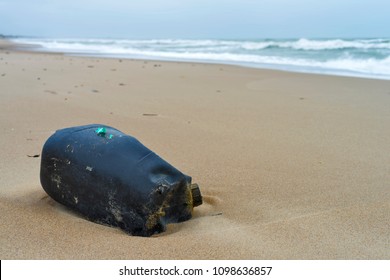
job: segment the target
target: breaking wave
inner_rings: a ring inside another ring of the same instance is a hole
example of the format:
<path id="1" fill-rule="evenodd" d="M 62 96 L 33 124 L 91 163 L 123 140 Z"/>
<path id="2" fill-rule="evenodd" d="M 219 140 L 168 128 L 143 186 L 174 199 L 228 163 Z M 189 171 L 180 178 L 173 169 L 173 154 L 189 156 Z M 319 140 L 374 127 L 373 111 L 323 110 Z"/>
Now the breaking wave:
<path id="1" fill-rule="evenodd" d="M 260 40 L 192 40 L 170 39 L 134 40 L 126 39 L 59 39 L 37 38 L 17 38 L 16 42 L 36 44 L 49 51 L 58 51 L 68 53 L 130 58 L 181 60 L 186 61 L 195 61 L 236 64 L 255 67 L 283 69 L 295 71 L 336 74 L 341 75 L 362 76 L 386 79 L 390 79 L 390 39 L 385 38 L 363 39 L 308 39 L 272 40 L 268 39 Z"/>

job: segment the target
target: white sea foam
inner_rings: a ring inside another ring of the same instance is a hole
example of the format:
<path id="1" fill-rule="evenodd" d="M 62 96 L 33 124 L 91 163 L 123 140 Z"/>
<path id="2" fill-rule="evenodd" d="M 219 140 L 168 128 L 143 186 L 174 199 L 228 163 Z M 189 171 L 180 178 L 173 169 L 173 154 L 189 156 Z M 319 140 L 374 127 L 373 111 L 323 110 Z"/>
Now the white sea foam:
<path id="1" fill-rule="evenodd" d="M 16 40 L 25 43 L 32 43 L 40 45 L 47 50 L 95 55 L 122 57 L 132 57 L 177 60 L 201 61 L 238 64 L 257 67 L 267 67 L 300 71 L 341 74 L 382 78 L 390 80 L 390 39 L 381 38 L 367 39 L 327 39 L 261 40 L 193 40 L 171 39 L 138 40 L 122 39 L 42 39 L 20 38 Z"/>
<path id="2" fill-rule="evenodd" d="M 352 48 L 359 49 L 378 49 L 382 48 L 386 49 L 390 49 L 390 42 L 383 41 L 377 42 L 373 42 L 369 40 L 343 40 L 339 39 L 333 40 L 316 40 L 300 39 L 295 42 L 289 42 L 284 44 L 283 47 L 290 47 L 294 49 L 309 50 L 332 50 Z"/>

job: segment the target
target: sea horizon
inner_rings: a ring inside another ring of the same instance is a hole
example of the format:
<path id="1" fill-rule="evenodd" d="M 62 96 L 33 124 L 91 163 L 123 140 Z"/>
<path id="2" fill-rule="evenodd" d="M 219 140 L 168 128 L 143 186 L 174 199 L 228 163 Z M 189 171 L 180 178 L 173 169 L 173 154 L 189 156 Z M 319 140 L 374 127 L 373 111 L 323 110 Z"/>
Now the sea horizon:
<path id="1" fill-rule="evenodd" d="M 247 67 L 309 73 L 381 79 L 390 80 L 390 38 L 383 37 L 361 38 L 291 38 L 239 39 L 214 38 L 198 39 L 163 38 L 151 39 L 116 38 L 103 37 L 99 38 L 85 38 L 81 37 L 65 38 L 30 36 L 2 36 L 17 43 L 32 44 L 37 51 L 60 52 L 71 55 L 79 55 L 120 58 L 209 63 L 237 65 Z"/>

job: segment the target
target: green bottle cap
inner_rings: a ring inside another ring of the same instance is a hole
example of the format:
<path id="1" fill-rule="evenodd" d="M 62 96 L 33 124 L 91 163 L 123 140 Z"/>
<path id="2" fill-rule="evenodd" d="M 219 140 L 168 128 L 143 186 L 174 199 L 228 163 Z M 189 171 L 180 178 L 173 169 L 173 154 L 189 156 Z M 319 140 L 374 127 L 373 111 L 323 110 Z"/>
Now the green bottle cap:
<path id="1" fill-rule="evenodd" d="M 104 127 L 100 127 L 95 130 L 95 131 L 98 136 L 100 136 L 104 137 L 106 134 L 106 128 Z"/>

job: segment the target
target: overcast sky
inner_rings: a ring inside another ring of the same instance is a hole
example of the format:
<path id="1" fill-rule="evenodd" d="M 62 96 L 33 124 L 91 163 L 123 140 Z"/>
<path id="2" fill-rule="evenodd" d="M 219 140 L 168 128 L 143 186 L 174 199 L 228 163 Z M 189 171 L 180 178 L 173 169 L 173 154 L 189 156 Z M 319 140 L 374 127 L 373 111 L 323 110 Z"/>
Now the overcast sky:
<path id="1" fill-rule="evenodd" d="M 0 34 L 13 35 L 60 37 L 166 38 L 282 38 L 290 38 L 303 37 L 310 38 L 333 37 L 390 37 L 390 0 L 202 0 L 67 0 L 0 0 Z"/>

